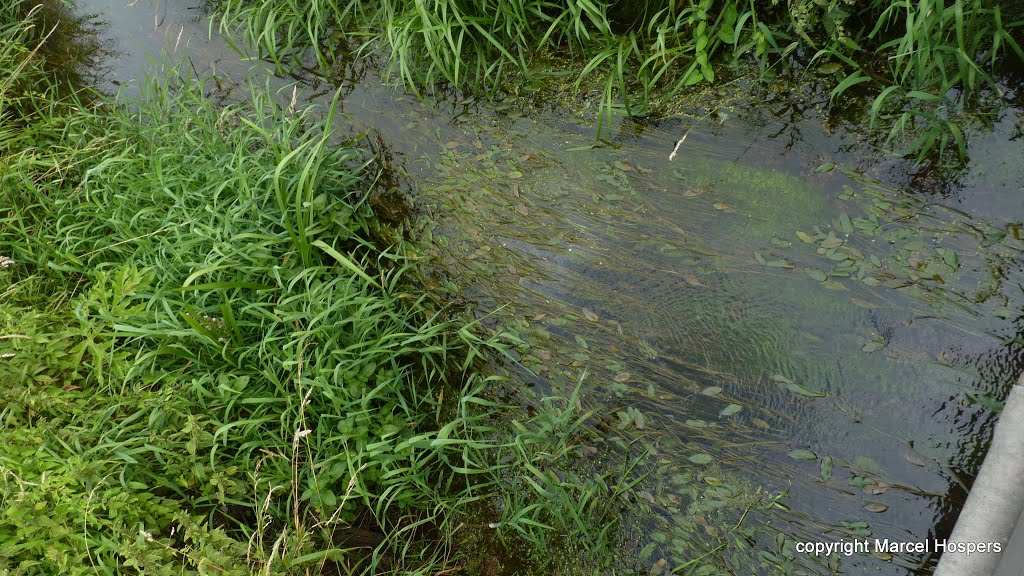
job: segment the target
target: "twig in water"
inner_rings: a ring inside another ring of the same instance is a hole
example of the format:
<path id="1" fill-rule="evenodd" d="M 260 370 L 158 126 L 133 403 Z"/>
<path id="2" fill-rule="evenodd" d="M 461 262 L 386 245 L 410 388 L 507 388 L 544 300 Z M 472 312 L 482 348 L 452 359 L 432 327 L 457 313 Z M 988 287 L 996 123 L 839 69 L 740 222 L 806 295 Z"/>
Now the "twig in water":
<path id="1" fill-rule="evenodd" d="M 668 158 L 669 162 L 673 160 L 677 154 L 678 150 L 686 139 L 690 131 L 699 124 L 699 123 L 718 110 L 718 108 L 714 108 L 706 113 L 693 124 L 676 143 Z"/>
<path id="2" fill-rule="evenodd" d="M 669 156 L 669 161 L 672 161 L 676 155 L 679 148 L 685 140 L 687 135 L 689 131 L 688 131 L 677 141 L 673 150 Z"/>

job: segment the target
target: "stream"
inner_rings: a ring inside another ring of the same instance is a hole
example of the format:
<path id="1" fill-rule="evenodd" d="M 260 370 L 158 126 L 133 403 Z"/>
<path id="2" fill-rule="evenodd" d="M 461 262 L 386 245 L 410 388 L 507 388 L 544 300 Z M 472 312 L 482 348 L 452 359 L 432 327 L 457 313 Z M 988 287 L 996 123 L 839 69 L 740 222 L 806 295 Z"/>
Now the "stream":
<path id="1" fill-rule="evenodd" d="M 444 295 L 469 299 L 520 339 L 514 370 L 524 398 L 570 393 L 579 381 L 585 404 L 596 407 L 605 452 L 626 449 L 638 437 L 651 449 L 621 545 L 647 566 L 680 567 L 743 524 L 763 528 L 743 536 L 753 549 L 720 562 L 744 573 L 931 574 L 935 554 L 856 554 L 835 559 L 794 553 L 794 543 L 876 538 L 909 543 L 948 536 L 987 448 L 1000 401 L 1023 369 L 1024 146 L 1017 109 L 1006 110 L 991 128 L 970 135 L 970 165 L 953 178 L 933 179 L 867 145 L 861 132 L 824 113 L 829 92 L 811 75 L 748 89 L 735 85 L 712 88 L 680 106 L 689 112 L 657 123 L 621 118 L 595 143 L 593 124 L 563 105 L 531 106 L 524 102 L 421 101 L 383 82 L 371 64 L 351 63 L 333 82 L 276 76 L 259 60 L 244 60 L 208 25 L 209 11 L 196 0 L 78 0 L 78 12 L 102 22 L 99 34 L 113 54 L 104 64 L 102 89 L 135 98 L 161 60 L 186 62 L 182 69 L 218 79 L 208 87 L 226 100 L 250 82 L 271 85 L 283 103 L 327 105 L 341 84 L 342 132 L 367 134 L 402 176 L 400 186 L 439 219 L 429 230 L 441 270 L 430 286 Z M 780 508 L 753 509 L 746 495 L 787 493 Z M 582 97 L 570 104 L 587 115 L 595 105 Z M 684 542 L 693 532 L 708 540 L 698 547 Z"/>

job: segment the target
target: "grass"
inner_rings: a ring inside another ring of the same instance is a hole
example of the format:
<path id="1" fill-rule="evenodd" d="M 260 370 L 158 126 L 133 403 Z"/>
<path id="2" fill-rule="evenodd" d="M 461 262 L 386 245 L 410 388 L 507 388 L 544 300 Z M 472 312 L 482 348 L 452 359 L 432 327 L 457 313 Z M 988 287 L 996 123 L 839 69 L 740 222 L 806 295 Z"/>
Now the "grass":
<path id="1" fill-rule="evenodd" d="M 329 0 L 221 0 L 218 24 L 223 31 L 238 32 L 265 57 L 284 69 L 299 61 L 317 61 L 325 71 L 342 55 L 352 51 L 372 53 L 383 44 L 392 73 L 417 93 L 444 83 L 477 93 L 496 95 L 535 85 L 558 67 L 576 75 L 576 90 L 595 87 L 600 94 L 599 136 L 613 114 L 656 115 L 670 111 L 668 103 L 689 86 L 731 76 L 755 63 L 763 74 L 782 61 L 833 76 L 833 101 L 847 94 L 870 98 L 869 120 L 886 128 L 885 137 L 921 161 L 935 157 L 952 145 L 964 158 L 967 120 L 991 115 L 990 92 L 1003 99 L 997 73 L 1011 61 L 1024 61 L 1024 52 L 1015 37 L 1024 23 L 1024 5 L 983 0 L 874 2 L 799 0 L 789 3 L 633 0 L 611 2 L 524 0 L 390 0 L 340 3 Z"/>
<path id="2" fill-rule="evenodd" d="M 141 100 L 128 106 L 82 91 L 52 73 L 40 44 L 48 33 L 25 1 L 0 7 L 0 114 L 7 128 L 0 133 L 0 372 L 5 385 L 0 396 L 0 574 L 254 573 L 432 574 L 461 567 L 477 571 L 499 539 L 515 550 L 520 568 L 544 573 L 561 563 L 584 571 L 610 561 L 622 494 L 634 465 L 559 477 L 554 464 L 572 471 L 588 418 L 573 399 L 549 399 L 528 419 L 489 398 L 484 359 L 501 353 L 506 344 L 419 288 L 421 265 L 404 230 L 375 217 L 369 199 L 381 169 L 355 139 L 332 130 L 333 105 L 319 114 L 279 108 L 264 88 L 253 86 L 251 101 L 222 108 L 210 102 L 204 84 L 173 71 L 149 82 Z M 589 559 L 582 563 L 557 552 L 582 543 Z"/>

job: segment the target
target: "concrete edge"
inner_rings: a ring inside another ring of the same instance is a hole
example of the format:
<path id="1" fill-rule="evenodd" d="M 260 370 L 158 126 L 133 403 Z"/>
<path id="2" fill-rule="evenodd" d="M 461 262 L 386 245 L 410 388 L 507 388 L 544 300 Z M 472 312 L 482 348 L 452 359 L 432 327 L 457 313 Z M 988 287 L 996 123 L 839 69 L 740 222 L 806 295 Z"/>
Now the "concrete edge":
<path id="1" fill-rule="evenodd" d="M 998 569 L 1003 574 L 1000 563 L 1024 509 L 1024 374 L 1012 388 L 995 428 L 993 439 L 979 472 L 947 543 L 998 543 L 1000 550 L 970 553 L 951 550 L 948 546 L 941 557 L 934 576 L 994 575 Z M 1019 573 L 1005 571 L 1005 575 Z"/>

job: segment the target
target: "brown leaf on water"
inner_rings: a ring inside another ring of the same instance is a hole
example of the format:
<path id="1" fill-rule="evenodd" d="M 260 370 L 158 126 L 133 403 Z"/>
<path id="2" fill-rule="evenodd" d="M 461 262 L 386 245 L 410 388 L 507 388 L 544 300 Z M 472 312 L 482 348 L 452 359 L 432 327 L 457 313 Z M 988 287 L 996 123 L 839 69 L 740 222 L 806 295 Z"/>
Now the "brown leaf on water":
<path id="1" fill-rule="evenodd" d="M 884 493 L 889 490 L 892 486 L 891 484 L 884 482 L 878 482 L 865 486 L 864 491 L 873 495 L 879 495 Z"/>
<path id="2" fill-rule="evenodd" d="M 927 463 L 923 460 L 911 454 L 907 454 L 903 457 L 910 463 L 920 467 L 926 467 Z"/>
<path id="3" fill-rule="evenodd" d="M 517 207 L 517 212 L 524 216 L 528 216 L 529 215 L 529 211 L 527 207 L 523 204 L 518 204 Z"/>
<path id="4" fill-rule="evenodd" d="M 591 322 L 598 322 L 598 316 L 592 311 L 586 308 L 583 308 L 582 311 L 584 318 Z"/>
<path id="5" fill-rule="evenodd" d="M 478 138 L 475 138 L 473 142 L 473 146 L 478 150 L 482 150 L 484 149 L 484 145 L 482 141 Z"/>
<path id="6" fill-rule="evenodd" d="M 455 140 L 451 140 L 445 143 L 445 148 L 452 150 L 459 147 L 460 143 Z"/>
<path id="7" fill-rule="evenodd" d="M 691 189 L 684 190 L 681 195 L 686 198 L 693 198 L 699 196 L 702 192 L 698 189 Z"/>
<path id="8" fill-rule="evenodd" d="M 723 211 L 728 210 L 729 206 L 723 203 L 719 202 L 713 204 L 713 206 L 716 210 Z"/>
<path id="9" fill-rule="evenodd" d="M 612 379 L 616 382 L 622 383 L 628 381 L 633 375 L 629 372 L 622 372 L 618 374 Z"/>

